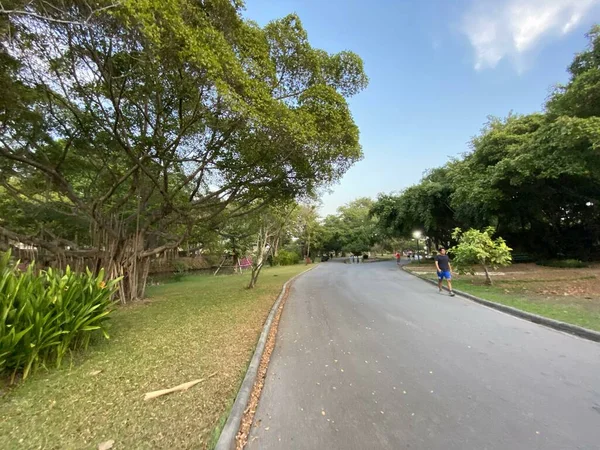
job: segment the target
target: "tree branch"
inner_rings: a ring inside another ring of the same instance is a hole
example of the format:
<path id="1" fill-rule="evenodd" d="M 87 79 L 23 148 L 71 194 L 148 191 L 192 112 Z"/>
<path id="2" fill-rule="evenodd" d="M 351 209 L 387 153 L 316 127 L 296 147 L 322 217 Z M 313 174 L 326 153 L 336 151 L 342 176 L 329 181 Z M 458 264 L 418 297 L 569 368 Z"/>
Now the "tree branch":
<path id="1" fill-rule="evenodd" d="M 95 9 L 91 9 L 90 13 L 87 18 L 83 21 L 70 20 L 60 19 L 40 14 L 33 11 L 21 10 L 7 10 L 0 2 L 0 13 L 9 16 L 21 16 L 30 17 L 44 21 L 54 23 L 65 24 L 70 25 L 89 26 L 89 23 L 93 16 L 101 12 L 118 7 L 121 3 L 116 3 Z M 53 9 L 57 9 L 62 15 L 67 15 L 67 13 L 53 6 Z"/>

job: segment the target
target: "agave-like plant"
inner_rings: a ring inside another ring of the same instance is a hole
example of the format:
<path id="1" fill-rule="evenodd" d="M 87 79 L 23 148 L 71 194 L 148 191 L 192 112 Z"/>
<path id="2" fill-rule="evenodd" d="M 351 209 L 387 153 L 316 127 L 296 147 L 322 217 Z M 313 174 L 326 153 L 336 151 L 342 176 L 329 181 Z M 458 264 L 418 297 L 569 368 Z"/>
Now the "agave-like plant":
<path id="1" fill-rule="evenodd" d="M 10 251 L 0 255 L 0 372 L 12 372 L 11 382 L 19 372 L 25 380 L 32 371 L 41 366 L 53 365 L 59 368 L 66 354 L 72 351 L 87 348 L 93 331 L 100 331 L 108 339 L 105 323 L 113 309 L 117 280 L 106 281 L 103 269 L 96 276 L 88 270 L 84 273 L 73 272 L 68 266 L 65 271 L 50 269 L 36 273 L 33 263 L 24 271 L 18 270 L 18 264 L 10 264 Z"/>

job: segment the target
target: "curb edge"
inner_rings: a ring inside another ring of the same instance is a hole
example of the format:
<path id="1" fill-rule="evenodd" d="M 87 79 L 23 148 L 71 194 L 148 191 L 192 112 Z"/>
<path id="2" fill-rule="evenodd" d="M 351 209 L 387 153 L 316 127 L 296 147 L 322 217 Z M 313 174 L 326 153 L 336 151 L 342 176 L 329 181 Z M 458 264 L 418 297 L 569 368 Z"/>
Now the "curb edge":
<path id="1" fill-rule="evenodd" d="M 238 391 L 234 402 L 232 406 L 226 422 L 221 432 L 214 450 L 235 450 L 236 446 L 236 437 L 238 432 L 257 377 L 260 364 L 270 330 L 277 311 L 285 294 L 287 288 L 298 278 L 319 266 L 316 265 L 296 275 L 284 283 L 280 293 L 273 305 L 265 322 L 254 352 L 242 383 Z"/>

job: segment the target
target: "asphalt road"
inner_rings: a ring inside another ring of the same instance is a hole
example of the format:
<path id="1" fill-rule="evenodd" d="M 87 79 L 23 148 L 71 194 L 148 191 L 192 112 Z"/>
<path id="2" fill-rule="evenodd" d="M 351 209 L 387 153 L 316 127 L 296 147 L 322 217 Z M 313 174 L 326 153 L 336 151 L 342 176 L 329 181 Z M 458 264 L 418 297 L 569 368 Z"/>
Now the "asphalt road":
<path id="1" fill-rule="evenodd" d="M 277 340 L 247 448 L 252 449 L 462 449 L 559 450 L 600 449 L 600 345 L 525 321 L 458 297 L 439 294 L 436 288 L 400 271 L 393 262 L 349 265 L 332 261 L 321 265 L 295 282 L 282 315 Z"/>

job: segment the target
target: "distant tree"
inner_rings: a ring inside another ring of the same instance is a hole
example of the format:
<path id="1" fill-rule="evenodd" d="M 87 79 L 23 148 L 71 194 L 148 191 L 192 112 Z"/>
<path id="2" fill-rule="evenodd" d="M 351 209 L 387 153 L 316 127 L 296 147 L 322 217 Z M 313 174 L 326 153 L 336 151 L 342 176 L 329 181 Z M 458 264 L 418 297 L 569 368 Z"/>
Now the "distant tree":
<path id="1" fill-rule="evenodd" d="M 447 245 L 450 239 L 451 230 L 458 225 L 453 209 L 450 204 L 454 188 L 450 179 L 448 166 L 428 171 L 420 183 L 408 188 L 398 195 L 380 195 L 371 210 L 371 214 L 376 218 L 379 235 L 383 237 L 410 238 L 416 230 L 420 230 L 435 243 Z"/>

